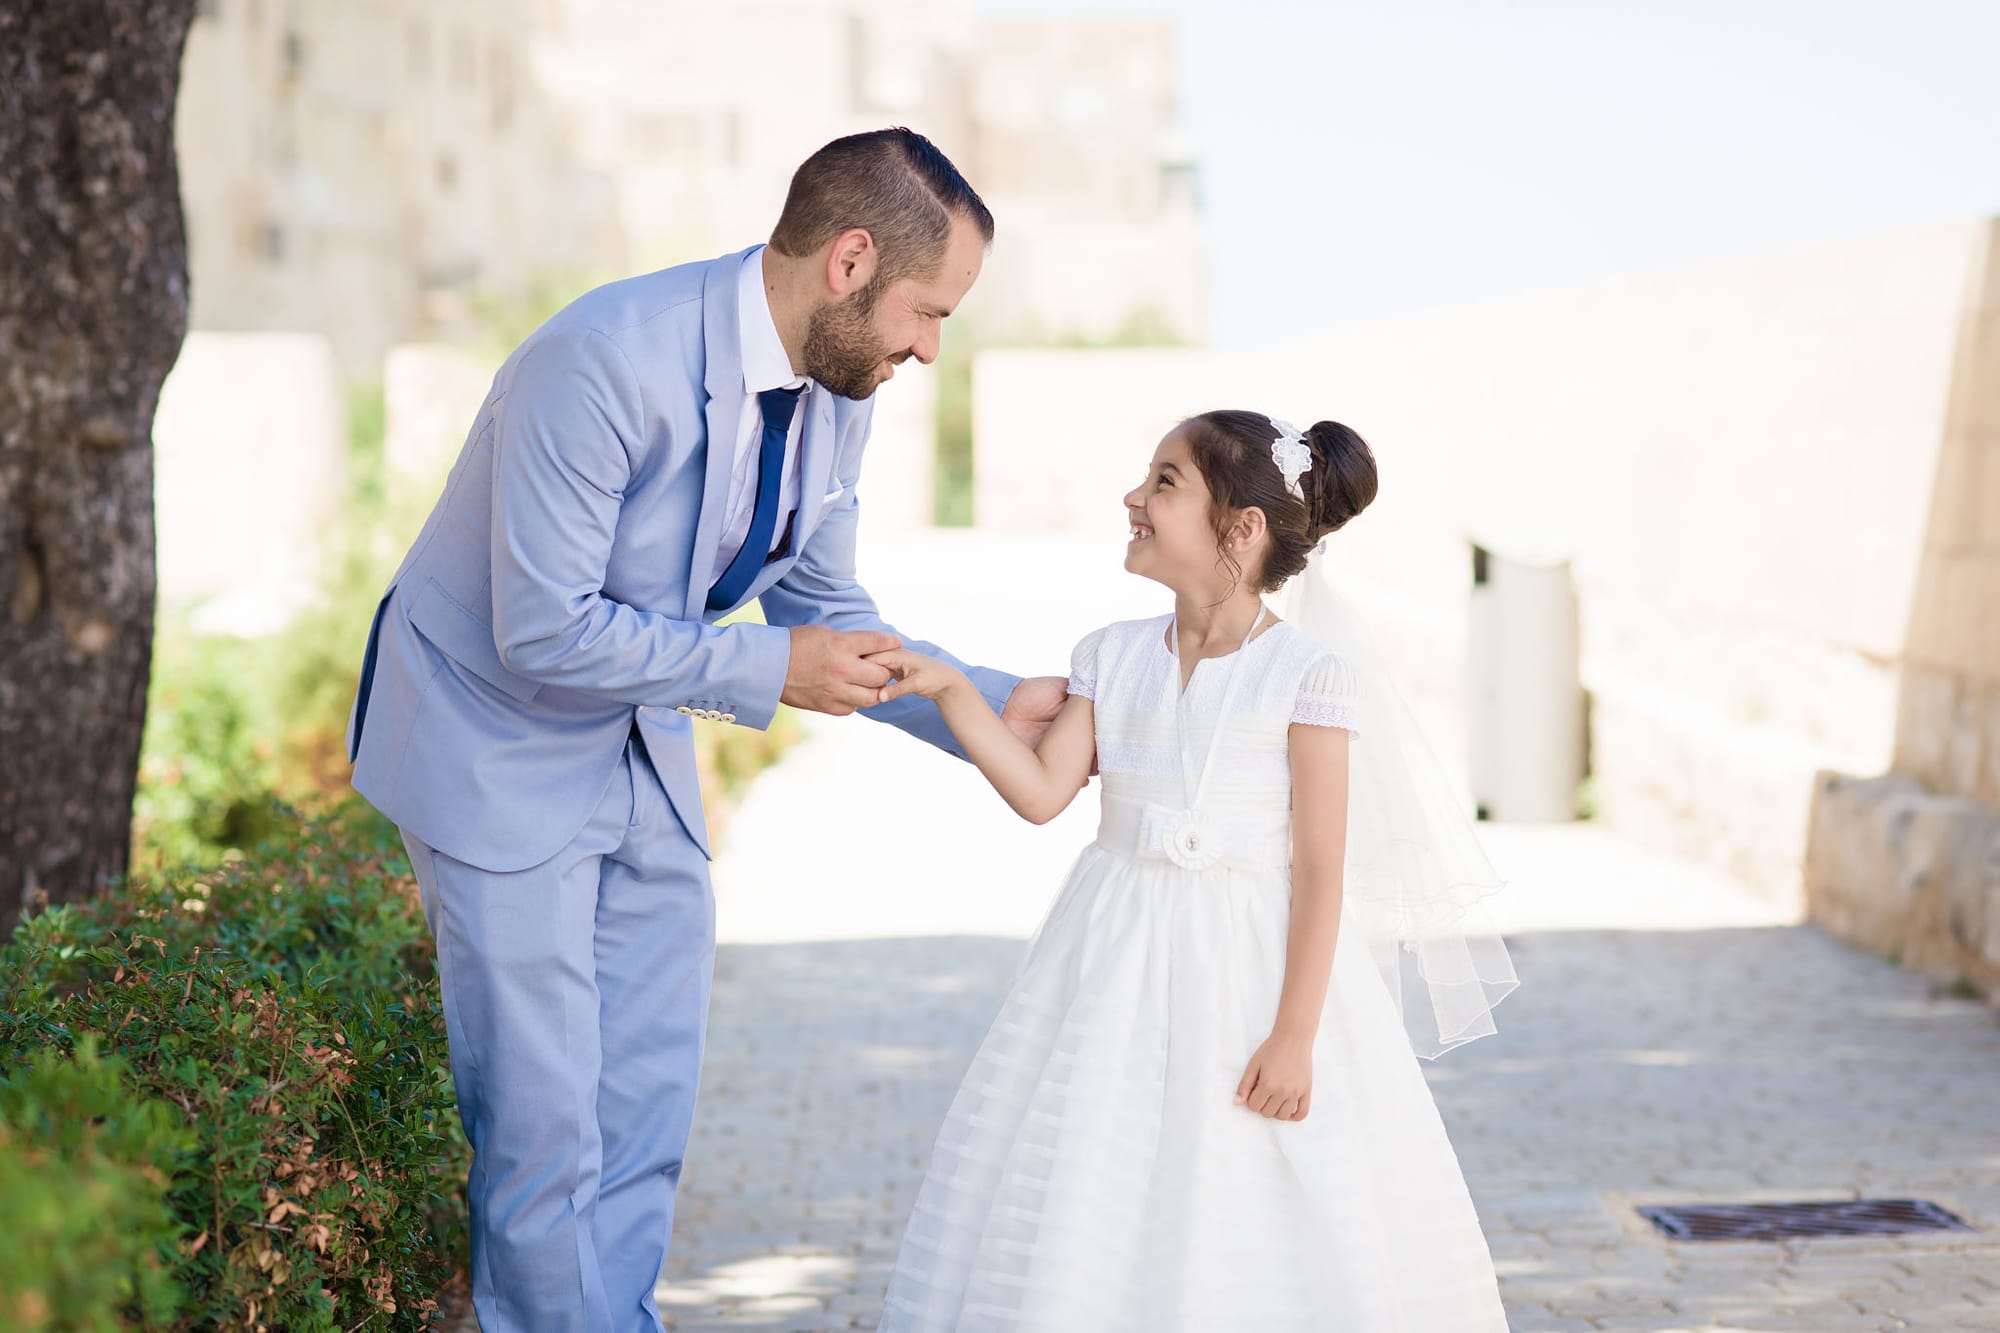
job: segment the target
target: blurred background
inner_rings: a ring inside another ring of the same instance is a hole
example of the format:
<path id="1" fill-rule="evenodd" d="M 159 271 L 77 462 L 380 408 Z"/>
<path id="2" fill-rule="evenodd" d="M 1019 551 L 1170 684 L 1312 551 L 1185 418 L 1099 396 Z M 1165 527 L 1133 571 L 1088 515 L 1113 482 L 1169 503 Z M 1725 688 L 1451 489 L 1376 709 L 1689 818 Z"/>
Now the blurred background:
<path id="1" fill-rule="evenodd" d="M 1972 985 L 2000 980 L 2000 884 L 1991 863 L 2000 780 L 2000 270 L 1995 263 L 1995 10 L 1977 3 L 1333 6 L 533 0 L 346 4 L 203 0 L 186 49 L 177 128 L 192 268 L 192 332 L 160 403 L 157 484 L 162 637 L 139 808 L 142 853 L 185 856 L 254 839 L 272 794 L 293 801 L 345 790 L 339 742 L 367 609 L 432 499 L 498 360 L 546 314 L 597 280 L 735 250 L 765 236 L 796 162 L 838 133 L 906 122 L 936 139 L 998 215 L 999 240 L 936 365 L 882 395 L 864 492 L 870 553 L 900 539 L 945 541 L 968 588 L 1036 578 L 1042 605 L 1079 604 L 1034 651 L 1059 653 L 1097 610 L 1148 612 L 1145 588 L 1084 595 L 1115 557 L 1119 497 L 1149 443 L 1183 414 L 1224 403 L 1357 426 L 1382 458 L 1383 497 L 1323 563 L 1370 611 L 1437 746 L 1496 818 L 1588 818 L 1729 871 L 1772 901 Z M 721 761 L 749 773 L 785 740 L 779 733 Z"/>
<path id="2" fill-rule="evenodd" d="M 1166 610 L 1163 590 L 1122 573 L 1123 496 L 1161 435 L 1187 414 L 1225 406 L 1354 426 L 1378 455 L 1382 493 L 1297 582 L 1351 599 L 1510 883 L 1497 908 L 1524 983 L 1491 1040 L 1428 1068 L 1520 1330 L 1991 1328 L 2000 1219 L 2000 449 L 2000 8 L 1981 0 L 1324 4 L 982 0 L 109 0 L 88 8 L 0 0 L 0 236 L 31 262 L 1 270 L 0 435 L 0 666 L 0 865 L 24 922 L 0 951 L 0 1218 L 0 1325 L 426 1329 L 439 1303 L 464 1325 L 464 1167 L 428 936 L 396 834 L 351 794 L 342 743 L 370 613 L 431 505 L 500 360 L 550 313 L 595 283 L 763 241 L 798 162 L 838 134 L 905 123 L 938 142 L 997 215 L 997 240 L 933 367 L 906 366 L 880 397 L 861 488 L 861 577 L 899 628 L 1016 673 L 1059 673 L 1088 629 Z M 677 1330 L 871 1328 L 937 1119 L 1096 807 L 1091 788 L 1048 830 L 1013 820 L 968 767 L 879 726 L 782 712 L 771 730 L 698 726 L 721 939 L 702 1095 L 661 1303 Z M 1917 1197 L 1959 1228 L 1822 1249 L 1681 1246 L 1633 1211 L 1641 1200 Z M 181 291 L 164 138 L 171 107 L 190 283 Z M 146 711 L 124 884 L 125 788 L 141 699 Z M 152 410 L 186 297 L 191 327 Z"/>

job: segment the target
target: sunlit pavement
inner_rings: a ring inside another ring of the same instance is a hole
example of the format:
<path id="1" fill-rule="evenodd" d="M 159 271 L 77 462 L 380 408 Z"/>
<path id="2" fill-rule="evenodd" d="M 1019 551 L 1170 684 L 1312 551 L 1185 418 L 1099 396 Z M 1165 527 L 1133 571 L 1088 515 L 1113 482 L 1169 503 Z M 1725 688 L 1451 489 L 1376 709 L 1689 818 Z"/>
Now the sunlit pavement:
<path id="1" fill-rule="evenodd" d="M 1512 885 L 1496 906 L 1524 984 L 1498 1011 L 1500 1033 L 1426 1067 L 1486 1227 L 1515 1329 L 2000 1329 L 2000 1025 L 1990 1011 L 1781 917 L 1720 874 L 1643 851 L 1595 826 L 1491 827 L 1487 845 Z M 760 780 L 730 824 L 715 868 L 720 939 L 707 1066 L 660 1304 L 677 1330 L 870 1328 L 938 1120 L 1031 931 L 1096 820 L 1094 788 L 1046 828 L 1017 821 L 970 768 L 864 719 L 811 719 L 806 742 Z M 1090 542 L 946 532 L 880 540 L 864 552 L 863 576 L 892 620 L 967 657 L 1024 673 L 1061 673 L 1074 639 L 1103 621 L 1166 609 L 1158 590 L 1120 573 L 1115 531 Z M 1852 1197 L 1863 1194 L 1932 1199 L 1981 1229 L 1929 1238 L 1678 1245 L 1652 1233 L 1635 1204 Z"/>

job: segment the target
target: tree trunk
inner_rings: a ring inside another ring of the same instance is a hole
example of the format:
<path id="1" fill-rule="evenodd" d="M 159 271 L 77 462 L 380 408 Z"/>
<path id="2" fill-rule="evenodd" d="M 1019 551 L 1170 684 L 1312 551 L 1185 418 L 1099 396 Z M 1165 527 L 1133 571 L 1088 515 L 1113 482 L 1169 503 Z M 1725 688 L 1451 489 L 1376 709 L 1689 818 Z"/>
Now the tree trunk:
<path id="1" fill-rule="evenodd" d="M 188 307 L 187 261 L 172 129 L 181 59 L 197 0 L 0 0 L 0 931 L 42 903 L 77 900 L 125 873 L 151 655 L 155 588 L 152 425 L 160 388 L 184 338 Z"/>

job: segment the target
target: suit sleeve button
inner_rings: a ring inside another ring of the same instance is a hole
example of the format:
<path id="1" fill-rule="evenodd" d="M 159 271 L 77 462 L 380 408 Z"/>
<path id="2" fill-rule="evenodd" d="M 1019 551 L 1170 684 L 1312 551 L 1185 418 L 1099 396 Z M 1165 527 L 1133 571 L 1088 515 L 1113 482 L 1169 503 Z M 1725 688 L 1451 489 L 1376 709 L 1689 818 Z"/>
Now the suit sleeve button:
<path id="1" fill-rule="evenodd" d="M 684 704 L 676 707 L 676 712 L 682 715 L 691 715 L 693 711 L 690 706 Z"/>
<path id="2" fill-rule="evenodd" d="M 736 722 L 738 717 L 733 713 L 724 713 L 721 718 L 721 721 L 732 724 Z"/>

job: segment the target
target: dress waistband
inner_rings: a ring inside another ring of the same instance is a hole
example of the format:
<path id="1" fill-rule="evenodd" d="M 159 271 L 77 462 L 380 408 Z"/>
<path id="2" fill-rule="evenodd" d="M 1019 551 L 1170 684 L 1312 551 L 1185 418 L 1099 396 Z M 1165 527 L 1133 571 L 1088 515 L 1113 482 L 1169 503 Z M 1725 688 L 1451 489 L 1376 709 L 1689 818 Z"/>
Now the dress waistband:
<path id="1" fill-rule="evenodd" d="M 1097 845 L 1129 859 L 1166 862 L 1197 870 L 1219 862 L 1245 869 L 1285 870 L 1291 863 L 1291 818 L 1288 810 L 1274 814 L 1224 809 L 1202 811 L 1199 820 L 1190 819 L 1188 812 L 1165 804 L 1106 793 L 1102 799 Z"/>

